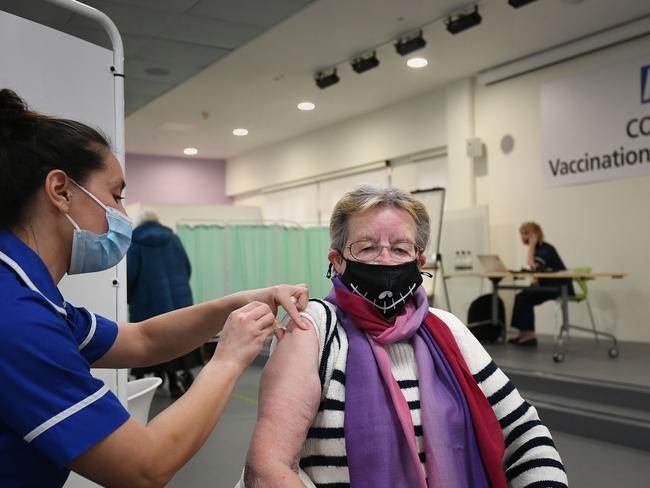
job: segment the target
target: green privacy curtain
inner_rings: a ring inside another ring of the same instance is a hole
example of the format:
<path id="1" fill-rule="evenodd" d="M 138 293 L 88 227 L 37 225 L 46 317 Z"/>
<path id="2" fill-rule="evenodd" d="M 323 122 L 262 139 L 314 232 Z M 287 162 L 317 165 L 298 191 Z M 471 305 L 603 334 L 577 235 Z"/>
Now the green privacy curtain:
<path id="1" fill-rule="evenodd" d="M 196 226 L 178 225 L 177 233 L 189 257 L 192 267 L 192 272 L 190 283 L 195 303 L 200 303 L 226 294 L 227 285 L 222 258 L 225 253 L 225 228 L 221 226 Z"/>
<path id="2" fill-rule="evenodd" d="M 331 286 L 331 282 L 325 278 L 328 263 L 329 237 L 327 228 L 321 227 L 302 228 L 277 225 L 230 225 L 226 226 L 208 225 L 191 226 L 183 224 L 177 226 L 177 232 L 189 256 L 193 269 L 191 283 L 196 304 L 233 292 L 285 283 L 291 284 L 306 283 L 309 287 L 311 297 L 325 297 Z"/>

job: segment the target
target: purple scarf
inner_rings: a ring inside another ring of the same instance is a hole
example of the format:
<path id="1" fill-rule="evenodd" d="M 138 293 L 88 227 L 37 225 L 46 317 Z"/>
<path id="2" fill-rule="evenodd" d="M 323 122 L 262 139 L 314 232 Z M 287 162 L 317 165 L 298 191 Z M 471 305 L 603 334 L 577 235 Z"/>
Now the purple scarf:
<path id="1" fill-rule="evenodd" d="M 334 287 L 326 299 L 337 306 L 337 316 L 347 335 L 349 344 L 346 372 L 344 426 L 347 457 L 352 487 L 417 487 L 456 488 L 460 487 L 487 488 L 489 484 L 478 447 L 467 402 L 450 366 L 429 332 L 421 325 L 428 311 L 426 293 L 421 287 L 396 319 L 394 325 L 380 334 L 363 332 L 369 327 L 354 324 L 364 322 L 356 310 L 345 310 L 336 295 L 336 289 L 348 291 L 336 276 L 333 280 Z M 415 442 L 415 434 L 407 403 L 390 370 L 390 359 L 384 346 L 412 338 L 418 371 L 421 402 L 420 410 L 424 441 L 426 480 L 422 472 Z"/>

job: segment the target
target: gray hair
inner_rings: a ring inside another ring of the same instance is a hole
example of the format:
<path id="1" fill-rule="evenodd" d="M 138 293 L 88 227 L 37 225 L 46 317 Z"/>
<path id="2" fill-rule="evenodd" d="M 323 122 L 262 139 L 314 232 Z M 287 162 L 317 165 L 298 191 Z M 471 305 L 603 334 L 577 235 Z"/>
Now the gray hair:
<path id="1" fill-rule="evenodd" d="M 143 224 L 149 222 L 153 222 L 160 223 L 158 215 L 154 210 L 150 209 L 145 209 L 141 212 L 140 219 L 140 224 Z"/>
<path id="2" fill-rule="evenodd" d="M 423 250 L 426 249 L 430 235 L 430 218 L 424 205 L 404 191 L 393 187 L 381 187 L 370 185 L 360 185 L 344 195 L 336 204 L 331 216 L 329 230 L 331 242 L 331 249 L 343 250 L 346 244 L 348 236 L 348 222 L 351 217 L 377 207 L 384 206 L 389 206 L 405 210 L 413 219 L 416 225 L 416 245 Z"/>

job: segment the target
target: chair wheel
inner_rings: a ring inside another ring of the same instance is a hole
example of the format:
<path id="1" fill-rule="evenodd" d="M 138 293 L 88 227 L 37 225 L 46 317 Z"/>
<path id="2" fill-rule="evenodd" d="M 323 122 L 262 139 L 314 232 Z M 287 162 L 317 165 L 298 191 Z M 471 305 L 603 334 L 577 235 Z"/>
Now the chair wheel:
<path id="1" fill-rule="evenodd" d="M 617 358 L 619 355 L 619 350 L 615 347 L 613 347 L 608 350 L 608 354 L 610 358 Z"/>
<path id="2" fill-rule="evenodd" d="M 554 353 L 553 358 L 554 362 L 559 363 L 563 362 L 565 357 L 564 354 L 565 353 Z"/>

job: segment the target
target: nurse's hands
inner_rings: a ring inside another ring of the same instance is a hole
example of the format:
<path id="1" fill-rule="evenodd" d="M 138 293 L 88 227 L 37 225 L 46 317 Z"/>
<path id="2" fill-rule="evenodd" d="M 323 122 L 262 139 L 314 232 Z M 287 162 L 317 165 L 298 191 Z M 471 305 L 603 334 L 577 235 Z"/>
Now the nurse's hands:
<path id="1" fill-rule="evenodd" d="M 259 353 L 265 341 L 273 332 L 276 326 L 275 314 L 267 304 L 257 301 L 253 301 L 231 313 L 225 323 L 216 349 L 212 361 L 224 361 L 233 365 L 242 372 L 248 367 Z"/>
<path id="2" fill-rule="evenodd" d="M 282 306 L 294 322 L 302 329 L 308 329 L 308 325 L 305 324 L 300 315 L 299 311 L 304 309 L 307 305 L 309 297 L 307 284 L 303 284 L 291 285 L 281 284 L 266 288 L 256 290 L 255 295 L 255 299 L 265 303 L 269 306 L 273 314 L 276 315 L 278 310 L 278 306 Z"/>

